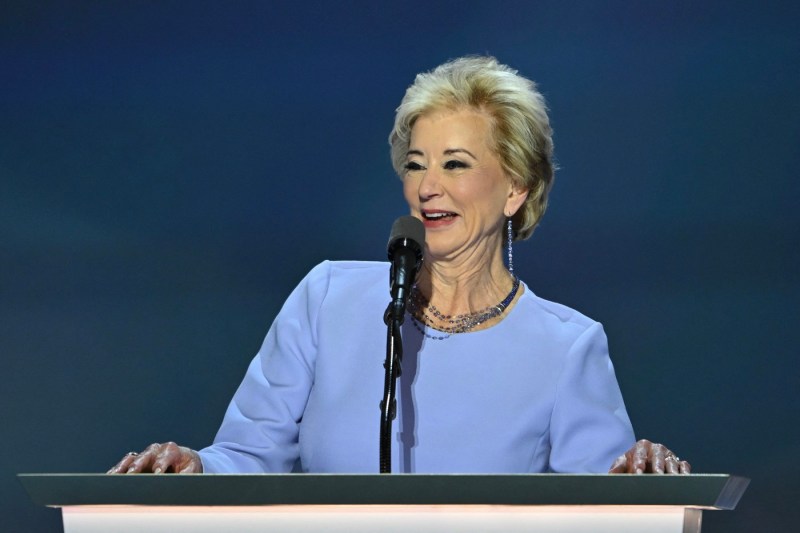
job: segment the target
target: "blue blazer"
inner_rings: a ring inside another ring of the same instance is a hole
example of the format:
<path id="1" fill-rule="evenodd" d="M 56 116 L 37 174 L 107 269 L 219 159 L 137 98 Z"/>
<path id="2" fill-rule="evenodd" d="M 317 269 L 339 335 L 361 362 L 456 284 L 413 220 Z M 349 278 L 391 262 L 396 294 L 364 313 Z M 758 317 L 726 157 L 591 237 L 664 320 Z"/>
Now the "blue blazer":
<path id="1" fill-rule="evenodd" d="M 609 356 L 602 325 L 567 307 L 541 299 L 523 284 L 524 293 L 500 323 L 485 330 L 456 334 L 444 340 L 427 339 L 407 319 L 403 326 L 404 359 L 398 385 L 398 413 L 393 425 L 392 472 L 451 473 L 606 472 L 616 458 L 634 445 L 634 436 Z M 305 472 L 378 473 L 380 405 L 383 393 L 386 328 L 382 318 L 389 300 L 389 263 L 325 261 L 312 270 L 286 300 L 232 400 L 213 445 L 200 451 L 205 472 L 290 472 L 296 464 Z"/>

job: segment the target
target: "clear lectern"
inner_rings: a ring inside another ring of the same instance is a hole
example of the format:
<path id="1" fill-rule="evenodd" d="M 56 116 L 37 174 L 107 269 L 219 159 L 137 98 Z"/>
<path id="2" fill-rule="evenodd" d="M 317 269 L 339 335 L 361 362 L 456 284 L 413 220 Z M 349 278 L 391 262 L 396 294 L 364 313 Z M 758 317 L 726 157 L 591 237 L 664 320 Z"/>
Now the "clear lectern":
<path id="1" fill-rule="evenodd" d="M 487 475 L 460 474 L 444 475 L 409 474 L 371 475 L 324 474 L 181 475 L 19 474 L 19 479 L 37 504 L 62 508 L 65 533 L 134 532 L 257 532 L 327 533 L 390 532 L 416 533 L 439 532 L 594 532 L 699 533 L 703 510 L 734 509 L 750 480 L 725 474 L 659 475 L 585 475 L 549 474 Z"/>

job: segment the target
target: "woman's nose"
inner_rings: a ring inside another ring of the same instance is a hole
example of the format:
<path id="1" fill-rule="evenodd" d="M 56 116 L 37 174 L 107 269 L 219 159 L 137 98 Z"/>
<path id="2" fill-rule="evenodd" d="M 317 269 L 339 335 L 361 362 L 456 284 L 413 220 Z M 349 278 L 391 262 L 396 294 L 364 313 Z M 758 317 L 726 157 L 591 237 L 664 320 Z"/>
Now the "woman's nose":
<path id="1" fill-rule="evenodd" d="M 441 176 L 437 168 L 433 167 L 425 170 L 419 185 L 418 193 L 421 200 L 424 200 L 438 196 L 442 194 L 441 180 Z"/>

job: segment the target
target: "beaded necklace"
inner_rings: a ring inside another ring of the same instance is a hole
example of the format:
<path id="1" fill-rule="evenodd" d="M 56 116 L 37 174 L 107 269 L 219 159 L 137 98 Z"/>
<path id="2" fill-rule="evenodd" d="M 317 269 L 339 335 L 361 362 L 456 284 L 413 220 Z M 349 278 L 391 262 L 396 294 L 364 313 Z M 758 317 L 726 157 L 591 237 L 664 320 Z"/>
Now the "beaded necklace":
<path id="1" fill-rule="evenodd" d="M 468 332 L 485 322 L 502 314 L 517 294 L 520 283 L 519 278 L 512 274 L 514 281 L 510 292 L 503 301 L 495 305 L 487 307 L 480 311 L 453 316 L 443 314 L 424 297 L 415 283 L 412 289 L 408 304 L 408 310 L 414 327 L 426 337 L 433 340 L 443 340 L 455 334 Z M 444 333 L 444 335 L 431 335 L 426 331 L 428 327 Z M 446 323 L 446 326 L 435 326 L 433 318 L 437 319 L 441 323 Z"/>

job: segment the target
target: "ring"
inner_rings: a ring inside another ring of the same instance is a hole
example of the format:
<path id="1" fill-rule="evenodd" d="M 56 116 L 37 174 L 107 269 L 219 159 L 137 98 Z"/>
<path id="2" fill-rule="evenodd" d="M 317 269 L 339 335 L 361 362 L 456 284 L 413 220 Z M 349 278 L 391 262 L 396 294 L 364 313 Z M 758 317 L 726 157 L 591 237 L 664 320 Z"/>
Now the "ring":
<path id="1" fill-rule="evenodd" d="M 680 462 L 680 458 L 673 454 L 669 454 L 671 455 L 667 455 L 666 459 L 673 459 L 677 462 Z"/>
<path id="2" fill-rule="evenodd" d="M 138 452 L 132 451 L 131 451 L 126 454 L 128 456 L 137 456 L 139 455 Z"/>

